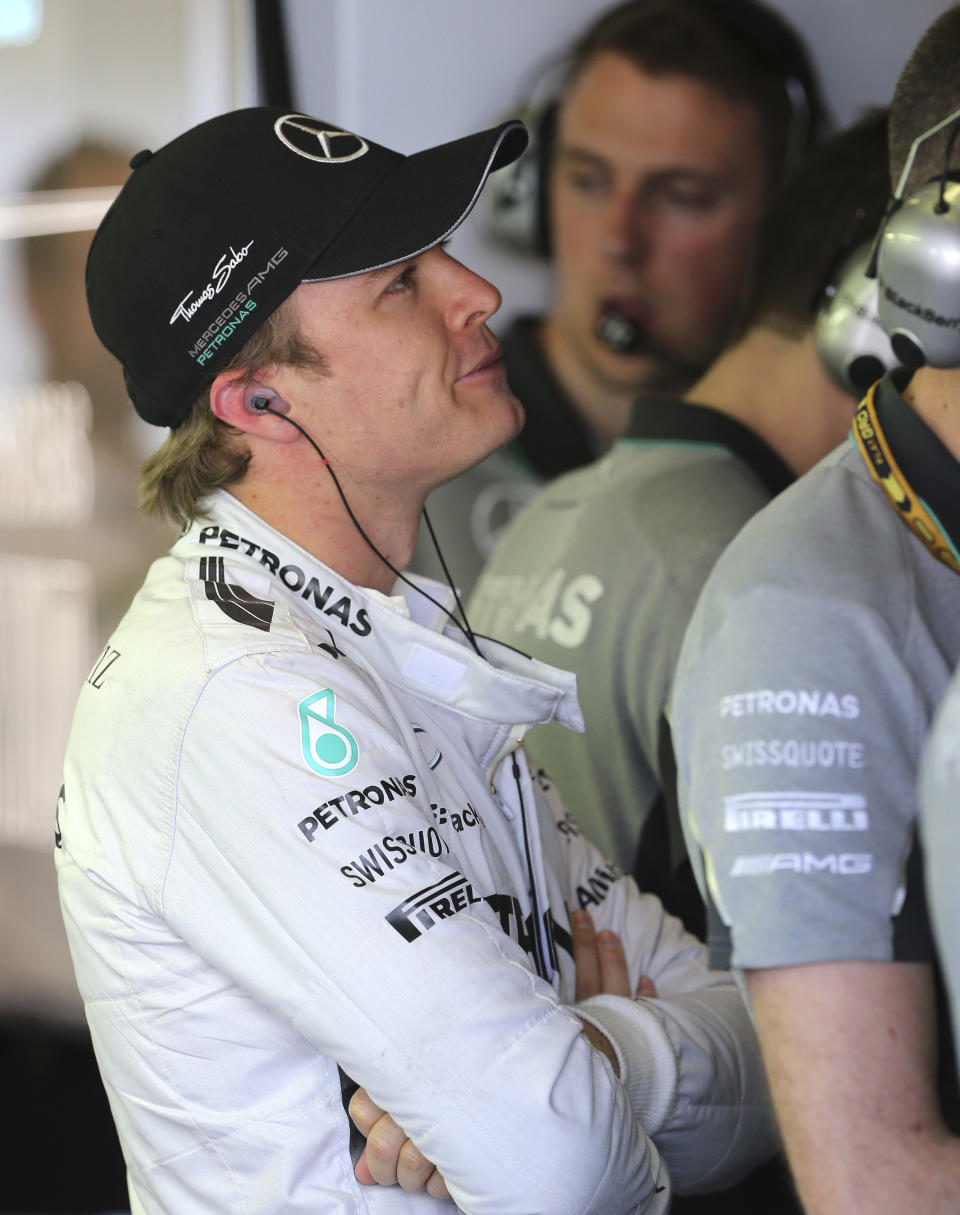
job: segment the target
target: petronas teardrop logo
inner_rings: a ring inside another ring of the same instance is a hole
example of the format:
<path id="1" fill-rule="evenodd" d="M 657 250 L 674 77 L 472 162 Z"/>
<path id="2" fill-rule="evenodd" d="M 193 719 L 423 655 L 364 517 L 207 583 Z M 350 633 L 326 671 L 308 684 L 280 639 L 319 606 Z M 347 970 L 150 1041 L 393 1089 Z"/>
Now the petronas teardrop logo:
<path id="1" fill-rule="evenodd" d="M 301 747 L 304 760 L 313 771 L 323 776 L 343 776 L 352 771 L 359 761 L 359 750 L 355 737 L 335 720 L 336 700 L 335 693 L 330 689 L 325 689 L 300 701 L 298 708 L 301 732 Z"/>

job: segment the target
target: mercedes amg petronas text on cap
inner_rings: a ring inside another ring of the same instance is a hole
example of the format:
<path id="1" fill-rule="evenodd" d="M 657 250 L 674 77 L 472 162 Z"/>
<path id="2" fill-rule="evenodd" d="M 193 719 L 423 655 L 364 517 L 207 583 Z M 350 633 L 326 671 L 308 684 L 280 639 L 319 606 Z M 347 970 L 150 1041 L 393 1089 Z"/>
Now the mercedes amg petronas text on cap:
<path id="1" fill-rule="evenodd" d="M 141 151 L 131 162 L 133 172 L 94 236 L 87 265 L 87 297 L 93 324 L 102 342 L 122 363 L 128 390 L 138 413 L 151 424 L 177 426 L 194 401 L 256 329 L 303 281 L 320 281 L 366 272 L 415 256 L 445 239 L 469 214 L 489 173 L 517 158 L 526 146 L 525 128 L 513 121 L 407 157 L 323 120 L 270 107 L 255 107 L 230 112 L 196 126 L 154 153 Z"/>

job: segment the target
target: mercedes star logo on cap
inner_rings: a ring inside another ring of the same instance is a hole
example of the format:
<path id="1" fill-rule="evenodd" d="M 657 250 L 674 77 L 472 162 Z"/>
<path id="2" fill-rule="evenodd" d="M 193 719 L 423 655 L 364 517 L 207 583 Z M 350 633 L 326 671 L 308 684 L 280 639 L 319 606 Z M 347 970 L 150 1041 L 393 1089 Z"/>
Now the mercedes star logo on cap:
<path id="1" fill-rule="evenodd" d="M 315 120 L 299 114 L 290 114 L 277 119 L 274 125 L 275 132 L 282 143 L 298 155 L 307 159 L 323 163 L 341 163 L 351 161 L 364 155 L 368 150 L 368 144 L 361 138 L 349 132 L 324 126 Z"/>

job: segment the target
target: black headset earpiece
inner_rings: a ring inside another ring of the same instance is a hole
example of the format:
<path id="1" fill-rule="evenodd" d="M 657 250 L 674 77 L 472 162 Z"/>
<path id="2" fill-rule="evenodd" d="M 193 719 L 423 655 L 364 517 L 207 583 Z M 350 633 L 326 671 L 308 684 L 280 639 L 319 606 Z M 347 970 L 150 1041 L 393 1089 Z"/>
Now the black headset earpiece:
<path id="1" fill-rule="evenodd" d="M 920 135 L 913 143 L 875 243 L 872 269 L 878 280 L 878 319 L 889 336 L 898 361 L 914 368 L 926 364 L 940 368 L 960 368 L 960 181 L 949 169 L 950 155 L 960 127 L 960 109 Z M 904 190 L 920 144 L 952 123 L 954 127 L 946 143 L 942 171 L 905 199 Z"/>

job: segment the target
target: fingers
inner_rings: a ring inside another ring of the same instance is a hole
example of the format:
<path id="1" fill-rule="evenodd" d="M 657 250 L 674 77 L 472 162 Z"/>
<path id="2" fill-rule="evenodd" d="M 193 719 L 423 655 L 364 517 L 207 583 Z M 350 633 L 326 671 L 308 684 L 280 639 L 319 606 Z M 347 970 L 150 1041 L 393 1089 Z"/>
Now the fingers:
<path id="1" fill-rule="evenodd" d="M 349 1102 L 348 1113 L 359 1131 L 365 1136 L 367 1143 L 355 1169 L 355 1174 L 361 1183 L 390 1185 L 397 1184 L 400 1153 L 408 1138 L 394 1120 L 375 1104 L 363 1088 L 358 1088 Z"/>
<path id="2" fill-rule="evenodd" d="M 601 981 L 601 991 L 605 994 L 611 994 L 632 997 L 633 991 L 630 981 L 624 949 L 618 936 L 610 930 L 604 930 L 597 934 L 597 948 Z"/>
<path id="3" fill-rule="evenodd" d="M 364 1150 L 355 1169 L 356 1178 L 363 1184 L 396 1185 L 409 1192 L 420 1192 L 425 1190 L 434 1197 L 449 1197 L 448 1191 L 441 1175 L 397 1125 L 389 1115 L 384 1114 L 372 1127 Z"/>
<path id="4" fill-rule="evenodd" d="M 438 1199 L 449 1199 L 451 1196 L 443 1178 L 438 1170 L 434 1170 L 426 1185 L 426 1190 L 429 1195 Z"/>
<path id="5" fill-rule="evenodd" d="M 365 1148 L 355 1166 L 355 1175 L 358 1181 L 364 1185 L 375 1185 L 376 1181 L 369 1169 L 366 1162 Z"/>
<path id="6" fill-rule="evenodd" d="M 653 981 L 648 976 L 641 976 L 635 994 L 635 998 L 656 998 L 658 994 L 657 989 Z"/>
<path id="7" fill-rule="evenodd" d="M 388 1186 L 398 1184 L 405 1190 L 412 1192 L 425 1191 L 433 1197 L 442 1198 L 450 1197 L 442 1177 L 390 1116 L 377 1106 L 362 1088 L 356 1091 L 349 1104 L 348 1111 L 352 1120 L 368 1141 L 355 1169 L 357 1180 L 366 1185 L 378 1184 Z"/>
<path id="8" fill-rule="evenodd" d="M 363 1088 L 357 1088 L 350 1100 L 348 1107 L 348 1113 L 355 1126 L 366 1138 L 376 1122 L 385 1112 L 375 1104 Z"/>
<path id="9" fill-rule="evenodd" d="M 646 976 L 641 977 L 635 990 L 631 987 L 625 952 L 617 934 L 608 930 L 596 932 L 591 915 L 585 910 L 571 911 L 571 920 L 576 979 L 575 998 L 578 1002 L 597 994 L 612 994 L 636 998 L 657 996 L 656 985 Z"/>
<path id="10" fill-rule="evenodd" d="M 375 1183 L 387 1186 L 395 1185 L 398 1181 L 398 1169 L 401 1152 L 407 1141 L 407 1136 L 388 1114 L 383 1114 L 367 1132 L 367 1143 L 362 1156 L 365 1161 L 366 1169 Z"/>
<path id="11" fill-rule="evenodd" d="M 432 1163 L 428 1161 L 409 1139 L 406 1139 L 400 1151 L 396 1171 L 397 1181 L 402 1189 L 412 1192 L 419 1192 L 426 1188 L 429 1180 L 436 1171 Z"/>
<path id="12" fill-rule="evenodd" d="M 629 997 L 633 995 L 624 951 L 618 935 L 607 929 L 596 933 L 591 915 L 582 909 L 571 912 L 571 920 L 576 978 L 575 989 L 575 999 L 579 1001 L 598 994 L 615 994 Z"/>
<path id="13" fill-rule="evenodd" d="M 600 969 L 595 930 L 591 916 L 584 910 L 571 911 L 571 921 L 575 970 L 575 998 L 578 1002 L 600 993 L 602 989 L 601 984 Z"/>

